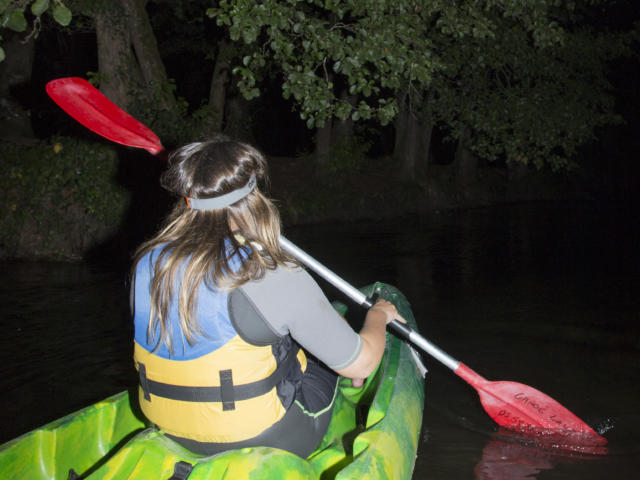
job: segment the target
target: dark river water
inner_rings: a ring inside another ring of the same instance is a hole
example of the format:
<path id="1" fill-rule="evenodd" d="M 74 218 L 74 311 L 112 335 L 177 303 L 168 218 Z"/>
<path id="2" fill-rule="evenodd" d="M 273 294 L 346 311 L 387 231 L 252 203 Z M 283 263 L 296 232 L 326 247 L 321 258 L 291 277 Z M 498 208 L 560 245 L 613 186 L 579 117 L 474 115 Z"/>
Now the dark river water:
<path id="1" fill-rule="evenodd" d="M 624 209 L 608 208 L 601 205 L 540 203 L 434 214 L 428 218 L 291 228 L 285 231 L 288 238 L 353 284 L 362 285 L 378 280 L 397 285 L 410 301 L 422 335 L 490 380 L 514 380 L 534 387 L 555 398 L 609 440 L 608 455 L 576 454 L 503 436 L 481 406 L 476 391 L 428 356 L 424 417 L 414 479 L 636 479 L 640 470 L 640 279 L 638 220 Z M 4 331 L 0 339 L 0 443 L 42 424 L 136 384 L 132 363 L 126 275 L 123 269 L 52 263 L 3 263 L 0 274 L 0 319 Z"/>

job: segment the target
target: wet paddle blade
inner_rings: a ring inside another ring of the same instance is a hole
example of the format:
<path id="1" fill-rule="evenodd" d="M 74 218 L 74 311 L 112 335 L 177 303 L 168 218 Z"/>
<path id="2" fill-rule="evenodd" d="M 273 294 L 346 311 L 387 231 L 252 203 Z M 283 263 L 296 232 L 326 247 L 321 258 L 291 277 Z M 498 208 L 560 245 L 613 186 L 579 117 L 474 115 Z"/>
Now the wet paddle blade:
<path id="1" fill-rule="evenodd" d="M 125 145 L 144 149 L 155 155 L 159 153 L 164 149 L 159 139 L 154 132 L 117 106 L 84 79 L 76 77 L 68 77 L 54 80 L 47 83 L 46 90 L 51 99 L 74 119 L 90 130 L 112 141 Z"/>
<path id="2" fill-rule="evenodd" d="M 517 382 L 501 381 L 488 381 L 465 365 L 461 363 L 455 373 L 476 389 L 485 410 L 500 426 L 527 434 L 537 435 L 554 433 L 572 437 L 572 441 L 594 445 L 605 445 L 607 441 L 579 418 L 559 403 L 547 395 L 529 386 Z"/>

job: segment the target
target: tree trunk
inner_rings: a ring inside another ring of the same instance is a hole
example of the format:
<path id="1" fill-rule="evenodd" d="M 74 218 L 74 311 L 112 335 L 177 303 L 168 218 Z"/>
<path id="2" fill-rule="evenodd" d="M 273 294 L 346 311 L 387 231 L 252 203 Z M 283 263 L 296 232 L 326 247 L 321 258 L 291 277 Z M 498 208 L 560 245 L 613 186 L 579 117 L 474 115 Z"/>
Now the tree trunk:
<path id="1" fill-rule="evenodd" d="M 315 151 L 315 158 L 317 166 L 327 166 L 329 162 L 330 157 L 329 157 L 331 149 L 333 124 L 332 118 L 330 118 L 325 121 L 325 125 L 323 127 L 317 128 L 316 134 Z"/>
<path id="2" fill-rule="evenodd" d="M 476 175 L 478 162 L 476 157 L 469 148 L 469 143 L 471 139 L 471 129 L 465 126 L 458 140 L 456 151 L 454 158 L 454 166 L 458 185 L 467 185 L 474 181 Z"/>
<path id="3" fill-rule="evenodd" d="M 333 132 L 332 137 L 334 137 L 334 142 L 338 142 L 352 137 L 353 133 L 354 122 L 349 118 L 344 120 L 337 119 L 334 124 Z"/>
<path id="4" fill-rule="evenodd" d="M 31 82 L 31 76 L 35 47 L 35 42 L 32 38 L 25 42 L 15 34 L 10 36 L 10 40 L 5 42 L 3 46 L 7 52 L 5 60 L 0 65 L 0 101 L 2 101 L 2 108 L 0 108 L 0 137 L 7 137 L 34 138 L 34 133 L 32 129 L 28 103 L 31 99 L 25 95 L 23 99 L 19 95 L 14 95 L 13 89 L 20 90 L 21 86 L 27 87 Z"/>
<path id="5" fill-rule="evenodd" d="M 406 93 L 403 93 L 398 96 L 399 111 L 394 121 L 395 138 L 394 141 L 393 158 L 398 164 L 402 165 L 406 156 L 406 144 L 405 139 L 408 123 L 409 112 L 405 105 Z"/>
<path id="6" fill-rule="evenodd" d="M 154 97 L 159 103 L 160 110 L 176 111 L 176 104 L 172 90 L 168 88 L 169 84 L 167 74 L 158 49 L 156 38 L 147 14 L 143 0 L 121 0 L 128 23 L 131 41 L 147 88 L 153 90 Z"/>
<path id="7" fill-rule="evenodd" d="M 353 136 L 354 123 L 350 116 L 346 120 L 337 119 L 333 122 L 332 141 L 334 144 L 346 141 Z M 355 103 L 356 97 L 348 94 L 346 89 L 341 92 L 340 97 L 342 101 L 352 105 Z"/>
<path id="8" fill-rule="evenodd" d="M 411 114 L 406 110 L 400 110 L 396 124 L 396 135 L 394 153 L 394 158 L 399 162 L 400 168 L 398 174 L 399 178 L 405 181 L 411 181 L 415 179 L 416 175 L 416 165 L 417 161 L 416 154 L 415 127 L 415 122 L 411 122 Z"/>
<path id="9" fill-rule="evenodd" d="M 101 75 L 100 82 L 100 90 L 111 100 L 125 110 L 129 110 L 134 100 L 133 95 L 134 87 L 142 88 L 143 84 L 141 72 L 131 48 L 128 24 L 123 12 L 116 5 L 107 12 L 98 13 L 94 16 L 96 27 L 98 64 Z"/>
<path id="10" fill-rule="evenodd" d="M 433 127 L 433 123 L 423 121 L 417 118 L 406 108 L 401 108 L 396 119 L 395 126 L 395 142 L 393 155 L 395 160 L 399 163 L 400 167 L 398 175 L 401 180 L 411 182 L 416 181 L 419 175 L 426 175 L 429 155 L 431 138 Z"/>
<path id="11" fill-rule="evenodd" d="M 335 139 L 333 135 L 334 133 L 334 125 L 337 126 L 333 119 L 333 115 L 325 120 L 323 127 L 316 127 L 315 148 L 315 162 L 317 167 L 326 168 L 330 162 L 330 156 L 332 144 Z M 333 74 L 329 72 L 328 81 L 333 81 Z M 345 96 L 347 92 L 343 92 L 342 95 Z"/>
<path id="12" fill-rule="evenodd" d="M 232 139 L 242 141 L 250 144 L 255 143 L 252 127 L 251 114 L 249 101 L 240 95 L 229 98 L 226 102 L 226 120 L 224 124 L 224 128 L 223 133 Z"/>
<path id="13" fill-rule="evenodd" d="M 202 132 L 209 137 L 222 131 L 224 116 L 227 91 L 227 87 L 229 80 L 229 59 L 233 55 L 233 51 L 229 42 L 222 40 L 219 44 L 218 54 L 215 61 L 209 96 L 209 113 Z"/>

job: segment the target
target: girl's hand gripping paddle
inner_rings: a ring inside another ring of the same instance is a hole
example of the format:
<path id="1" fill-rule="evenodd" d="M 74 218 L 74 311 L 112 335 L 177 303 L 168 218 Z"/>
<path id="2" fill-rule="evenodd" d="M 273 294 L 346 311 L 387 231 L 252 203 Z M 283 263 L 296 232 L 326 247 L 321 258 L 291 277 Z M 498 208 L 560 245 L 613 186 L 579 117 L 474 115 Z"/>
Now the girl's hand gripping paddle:
<path id="1" fill-rule="evenodd" d="M 608 441 L 559 403 L 545 394 L 527 385 L 508 381 L 489 381 L 449 355 L 403 323 L 394 320 L 387 326 L 399 336 L 445 365 L 477 391 L 484 408 L 494 421 L 505 428 L 530 435 L 551 436 L 558 439 L 557 446 L 579 451 L 588 451 L 589 447 L 601 447 Z M 151 130 L 115 105 L 90 84 L 81 78 L 63 78 L 49 82 L 46 87 L 47 92 L 58 105 L 81 124 L 96 133 L 117 143 L 144 149 L 155 155 L 164 150 L 161 142 Z M 371 306 L 370 300 L 361 292 L 286 239 L 281 237 L 281 245 L 285 250 L 356 302 L 367 308 Z M 603 453 L 607 450 L 603 448 L 594 452 Z"/>

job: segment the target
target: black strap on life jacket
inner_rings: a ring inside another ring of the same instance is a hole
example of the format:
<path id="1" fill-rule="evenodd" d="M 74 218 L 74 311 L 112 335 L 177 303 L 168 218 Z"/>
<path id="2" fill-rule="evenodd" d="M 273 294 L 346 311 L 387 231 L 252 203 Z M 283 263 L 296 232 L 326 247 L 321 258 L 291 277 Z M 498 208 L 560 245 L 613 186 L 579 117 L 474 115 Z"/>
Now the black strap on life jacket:
<path id="1" fill-rule="evenodd" d="M 223 405 L 223 411 L 231 410 L 235 410 L 235 401 L 234 388 L 232 374 L 232 369 L 225 370 L 219 370 L 220 387 L 220 391 L 221 401 Z"/>
<path id="2" fill-rule="evenodd" d="M 141 387 L 144 393 L 144 399 L 151 402 L 151 394 L 156 396 L 175 400 L 193 402 L 223 402 L 223 410 L 232 410 L 236 408 L 233 402 L 258 397 L 265 394 L 281 382 L 292 368 L 296 367 L 297 353 L 298 349 L 292 348 L 284 359 L 270 376 L 252 383 L 237 385 L 233 385 L 232 370 L 223 370 L 219 371 L 221 387 L 181 386 L 154 381 L 147 377 L 145 365 L 138 362 L 138 368 Z"/>

